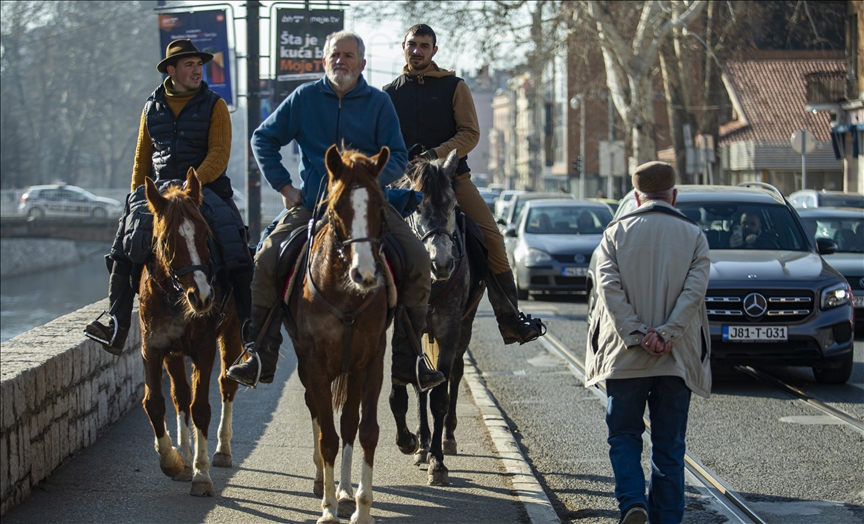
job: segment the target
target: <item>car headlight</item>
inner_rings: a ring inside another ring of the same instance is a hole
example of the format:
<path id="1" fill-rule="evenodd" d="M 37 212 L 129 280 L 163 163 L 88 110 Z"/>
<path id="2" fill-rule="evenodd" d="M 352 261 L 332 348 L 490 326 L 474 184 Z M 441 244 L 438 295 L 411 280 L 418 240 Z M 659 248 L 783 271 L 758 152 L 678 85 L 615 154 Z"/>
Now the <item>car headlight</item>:
<path id="1" fill-rule="evenodd" d="M 821 308 L 825 310 L 844 305 L 849 303 L 852 295 L 848 283 L 843 282 L 828 287 L 823 290 L 821 294 Z"/>
<path id="2" fill-rule="evenodd" d="M 545 264 L 552 262 L 552 258 L 549 254 L 544 251 L 534 248 L 528 248 L 525 258 L 525 266 L 531 266 Z"/>

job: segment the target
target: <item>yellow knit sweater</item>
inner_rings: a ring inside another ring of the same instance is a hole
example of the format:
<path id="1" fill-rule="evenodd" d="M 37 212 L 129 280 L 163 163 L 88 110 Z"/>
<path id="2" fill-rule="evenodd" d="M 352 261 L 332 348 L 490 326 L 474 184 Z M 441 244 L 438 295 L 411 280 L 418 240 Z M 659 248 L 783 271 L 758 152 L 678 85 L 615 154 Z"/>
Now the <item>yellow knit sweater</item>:
<path id="1" fill-rule="evenodd" d="M 196 170 L 198 176 L 202 184 L 210 183 L 220 176 L 226 170 L 230 156 L 232 137 L 232 130 L 230 117 L 227 106 L 224 100 L 220 98 L 215 105 L 212 112 L 208 140 L 208 150 L 205 159 Z M 142 112 L 132 177 L 131 192 L 144 183 L 144 177 L 152 177 L 152 162 L 153 144 L 146 126 L 146 115 Z M 172 90 L 170 76 L 164 82 L 166 101 L 176 117 L 189 100 L 193 98 L 197 91 L 180 93 Z"/>

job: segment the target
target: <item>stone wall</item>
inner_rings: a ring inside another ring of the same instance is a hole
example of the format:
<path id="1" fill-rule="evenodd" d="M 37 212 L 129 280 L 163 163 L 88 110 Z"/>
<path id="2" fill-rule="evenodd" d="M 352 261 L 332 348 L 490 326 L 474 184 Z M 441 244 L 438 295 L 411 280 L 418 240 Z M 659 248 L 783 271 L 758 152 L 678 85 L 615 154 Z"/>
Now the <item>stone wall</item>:
<path id="1" fill-rule="evenodd" d="M 107 353 L 97 343 L 85 338 L 82 332 L 83 326 L 108 307 L 106 299 L 76 311 L 4 342 L 0 351 L 0 497 L 0 516 L 27 497 L 33 487 L 45 478 L 68 457 L 93 443 L 104 428 L 116 421 L 130 409 L 138 407 L 143 396 L 144 369 L 140 349 L 140 334 L 137 315 L 133 315 L 132 327 L 123 354 L 118 357 Z"/>

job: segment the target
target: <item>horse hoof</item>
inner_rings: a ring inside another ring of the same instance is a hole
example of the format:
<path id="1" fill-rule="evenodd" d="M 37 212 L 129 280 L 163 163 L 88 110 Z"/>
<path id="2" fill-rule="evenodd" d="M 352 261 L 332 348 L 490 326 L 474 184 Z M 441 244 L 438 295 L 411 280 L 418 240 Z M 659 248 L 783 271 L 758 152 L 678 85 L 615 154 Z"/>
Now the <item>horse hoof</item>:
<path id="1" fill-rule="evenodd" d="M 414 465 L 417 466 L 428 463 L 428 450 L 421 450 L 414 454 Z"/>
<path id="2" fill-rule="evenodd" d="M 350 518 L 356 510 L 356 501 L 351 498 L 343 498 L 338 500 L 337 509 L 337 516 L 344 518 Z"/>
<path id="3" fill-rule="evenodd" d="M 176 459 L 173 463 L 167 464 L 160 461 L 160 468 L 165 475 L 174 479 L 182 474 L 186 473 L 183 460 L 178 453 Z M 189 477 L 184 480 L 191 480 L 191 467 L 189 468 Z"/>
<path id="4" fill-rule="evenodd" d="M 446 469 L 442 471 L 431 471 L 431 468 L 428 477 L 428 485 L 433 486 L 449 486 L 450 484 L 448 471 Z"/>
<path id="5" fill-rule="evenodd" d="M 217 467 L 229 468 L 232 467 L 232 457 L 230 454 L 220 453 L 215 453 L 212 462 L 212 466 Z"/>
<path id="6" fill-rule="evenodd" d="M 324 515 L 317 520 L 317 524 L 338 524 L 340 523 L 340 519 L 331 515 Z"/>
<path id="7" fill-rule="evenodd" d="M 316 497 L 321 498 L 323 498 L 324 492 L 324 488 L 323 481 L 321 480 L 315 480 L 314 482 L 313 489 L 313 493 Z"/>
<path id="8" fill-rule="evenodd" d="M 442 443 L 443 455 L 457 455 L 457 445 L 455 440 L 444 440 Z"/>
<path id="9" fill-rule="evenodd" d="M 352 515 L 350 522 L 350 524 L 375 524 L 375 519 L 370 515 L 367 520 L 361 520 L 359 516 Z"/>
<path id="10" fill-rule="evenodd" d="M 410 437 L 410 441 L 406 443 L 402 442 L 402 438 L 397 438 L 397 447 L 399 448 L 400 452 L 406 455 L 410 455 L 416 453 L 420 448 L 420 443 L 418 438 L 412 433 L 407 433 Z"/>
<path id="11" fill-rule="evenodd" d="M 186 465 L 183 469 L 182 472 L 172 477 L 173 481 L 183 482 L 187 482 L 193 479 L 193 474 L 191 466 Z"/>
<path id="12" fill-rule="evenodd" d="M 213 486 L 212 482 L 202 481 L 197 481 L 192 483 L 191 495 L 201 497 L 213 497 L 214 495 Z"/>

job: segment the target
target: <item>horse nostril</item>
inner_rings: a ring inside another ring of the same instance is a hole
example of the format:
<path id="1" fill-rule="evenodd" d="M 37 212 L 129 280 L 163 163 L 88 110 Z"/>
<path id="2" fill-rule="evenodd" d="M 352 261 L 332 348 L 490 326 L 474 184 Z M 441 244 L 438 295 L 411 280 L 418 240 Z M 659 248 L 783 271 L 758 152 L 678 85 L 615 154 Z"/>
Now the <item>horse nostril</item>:
<path id="1" fill-rule="evenodd" d="M 187 293 L 187 298 L 189 302 L 192 306 L 197 306 L 198 304 L 198 298 L 194 292 L 190 291 L 188 292 Z"/>

